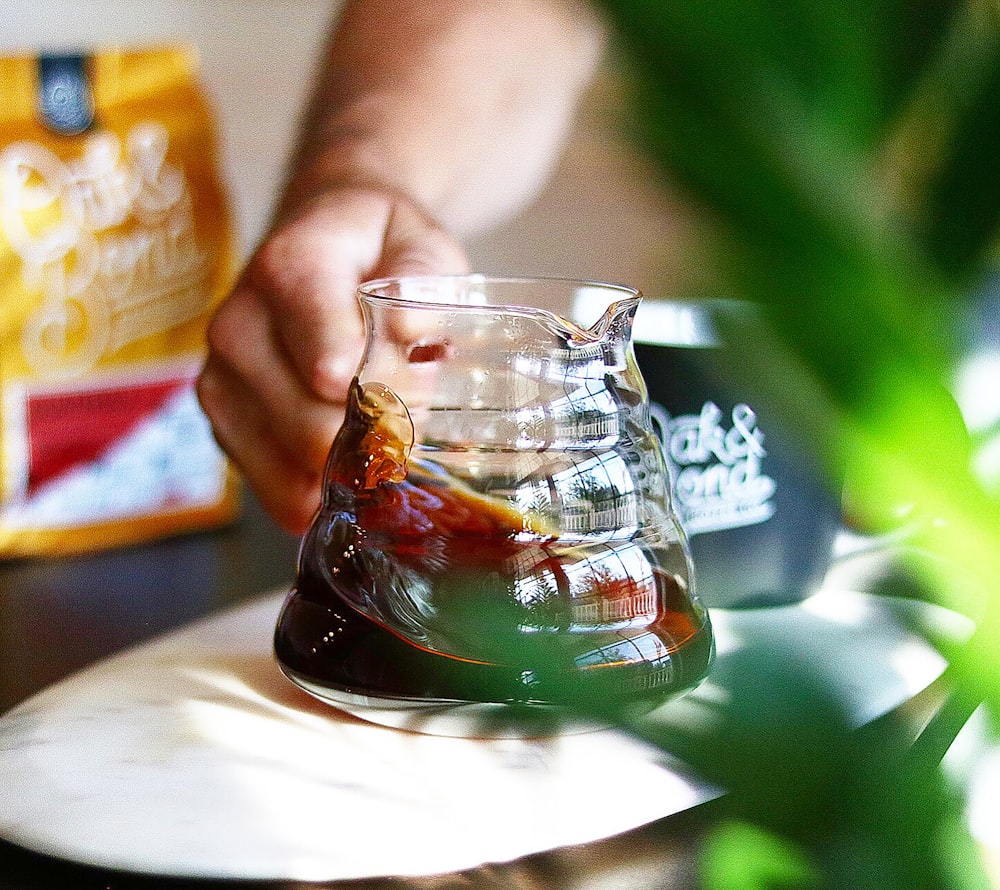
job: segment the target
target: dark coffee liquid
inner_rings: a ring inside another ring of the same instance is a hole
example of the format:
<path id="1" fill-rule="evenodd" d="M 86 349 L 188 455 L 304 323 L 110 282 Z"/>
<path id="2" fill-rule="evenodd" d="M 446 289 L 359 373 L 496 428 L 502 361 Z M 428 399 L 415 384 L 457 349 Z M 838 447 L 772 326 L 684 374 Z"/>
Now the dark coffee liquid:
<path id="1" fill-rule="evenodd" d="M 695 685 L 707 672 L 713 644 L 705 610 L 692 602 L 680 579 L 646 556 L 638 544 L 566 540 L 538 529 L 510 504 L 478 493 L 444 474 L 409 459 L 406 425 L 392 408 L 354 385 L 346 421 L 331 451 L 324 508 L 304 542 L 296 584 L 284 606 L 275 635 L 275 652 L 285 672 L 305 686 L 395 702 L 430 701 L 526 703 L 571 703 L 601 710 L 627 700 L 657 701 Z M 648 569 L 637 577 L 626 569 L 637 561 Z M 631 557 L 622 560 L 617 548 L 628 547 Z"/>
<path id="2" fill-rule="evenodd" d="M 327 585 L 310 573 L 303 574 L 285 605 L 275 638 L 276 655 L 285 670 L 308 685 L 327 686 L 355 694 L 396 700 L 415 699 L 524 703 L 578 701 L 581 694 L 656 700 L 691 687 L 704 678 L 711 656 L 711 642 L 706 625 L 683 619 L 688 635 L 677 644 L 663 626 L 677 623 L 677 613 L 667 613 L 668 622 L 632 634 L 620 633 L 599 634 L 590 653 L 531 640 L 538 645 L 523 646 L 530 660 L 518 662 L 481 661 L 448 655 L 414 644 L 332 595 Z M 646 661 L 637 657 L 646 651 L 655 655 Z M 588 701 L 587 706 L 602 706 L 600 701 Z"/>

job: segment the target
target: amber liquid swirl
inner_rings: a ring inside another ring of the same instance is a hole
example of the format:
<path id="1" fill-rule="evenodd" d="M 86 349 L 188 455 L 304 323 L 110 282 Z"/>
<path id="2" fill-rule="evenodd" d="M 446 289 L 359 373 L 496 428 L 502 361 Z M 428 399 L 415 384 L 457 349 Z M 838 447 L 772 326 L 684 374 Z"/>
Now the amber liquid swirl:
<path id="1" fill-rule="evenodd" d="M 410 460 L 404 427 L 355 383 L 346 420 L 330 454 L 324 510 L 304 541 L 296 583 L 285 603 L 275 634 L 275 652 L 284 671 L 308 687 L 321 687 L 386 701 L 496 702 L 514 704 L 556 703 L 602 710 L 625 701 L 658 701 L 693 686 L 705 676 L 711 657 L 711 634 L 705 611 L 690 598 L 682 580 L 650 559 L 650 571 L 637 578 L 618 568 L 608 544 L 565 539 L 543 531 L 508 502 L 477 492 L 431 466 Z"/>

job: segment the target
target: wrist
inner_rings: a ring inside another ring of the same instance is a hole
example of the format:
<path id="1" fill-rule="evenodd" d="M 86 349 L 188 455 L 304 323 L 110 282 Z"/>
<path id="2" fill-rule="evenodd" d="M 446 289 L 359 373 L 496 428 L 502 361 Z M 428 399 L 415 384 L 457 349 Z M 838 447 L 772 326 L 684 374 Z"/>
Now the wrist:
<path id="1" fill-rule="evenodd" d="M 398 109 L 402 101 L 399 96 L 372 94 L 354 97 L 343 105 L 335 96 L 322 92 L 315 99 L 290 169 L 278 211 L 279 218 L 312 202 L 317 195 L 344 190 L 362 190 L 384 194 L 395 200 L 407 201 L 435 220 L 440 218 L 442 206 L 439 196 L 444 190 L 442 183 L 449 161 L 442 157 L 440 147 L 429 146 L 421 127 L 401 119 Z"/>

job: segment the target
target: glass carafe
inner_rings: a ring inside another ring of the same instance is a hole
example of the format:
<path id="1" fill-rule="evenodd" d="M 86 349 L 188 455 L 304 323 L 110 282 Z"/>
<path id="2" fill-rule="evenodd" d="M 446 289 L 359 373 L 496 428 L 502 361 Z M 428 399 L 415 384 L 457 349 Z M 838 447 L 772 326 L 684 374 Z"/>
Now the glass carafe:
<path id="1" fill-rule="evenodd" d="M 362 718 L 399 727 L 450 734 L 504 734 L 555 720 L 562 726 L 614 713 L 619 708 L 650 708 L 695 685 L 706 675 L 713 651 L 709 617 L 694 593 L 688 548 L 672 509 L 665 459 L 650 423 L 646 390 L 634 359 L 630 331 L 640 295 L 629 288 L 576 281 L 463 277 L 385 279 L 362 286 L 359 295 L 368 334 L 363 358 L 349 393 L 346 416 L 328 458 L 322 506 L 302 542 L 297 580 L 283 607 L 275 634 L 275 651 L 283 672 L 303 689 Z M 609 306 L 592 328 L 583 329 L 536 305 L 570 305 L 581 290 L 599 293 Z"/>

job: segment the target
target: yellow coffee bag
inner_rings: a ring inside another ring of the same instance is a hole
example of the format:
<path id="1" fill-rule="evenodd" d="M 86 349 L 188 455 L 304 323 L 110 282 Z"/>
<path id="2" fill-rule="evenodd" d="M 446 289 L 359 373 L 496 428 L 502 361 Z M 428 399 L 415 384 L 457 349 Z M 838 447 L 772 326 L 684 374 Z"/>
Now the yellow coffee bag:
<path id="1" fill-rule="evenodd" d="M 205 331 L 211 309 L 231 283 L 236 257 L 230 214 L 219 177 L 213 119 L 199 84 L 194 53 L 179 46 L 135 51 L 110 51 L 78 56 L 0 58 L 0 77 L 5 99 L 0 105 L 0 557 L 79 552 L 125 544 L 228 521 L 238 510 L 238 488 L 233 471 L 216 446 L 192 386 L 203 356 Z"/>

